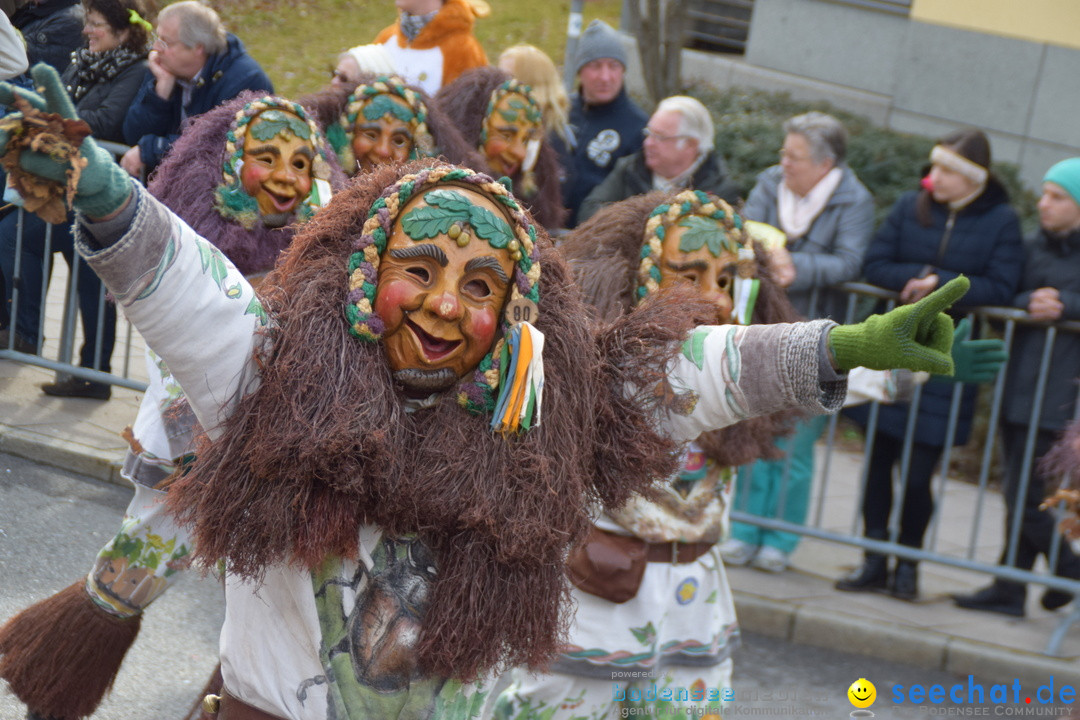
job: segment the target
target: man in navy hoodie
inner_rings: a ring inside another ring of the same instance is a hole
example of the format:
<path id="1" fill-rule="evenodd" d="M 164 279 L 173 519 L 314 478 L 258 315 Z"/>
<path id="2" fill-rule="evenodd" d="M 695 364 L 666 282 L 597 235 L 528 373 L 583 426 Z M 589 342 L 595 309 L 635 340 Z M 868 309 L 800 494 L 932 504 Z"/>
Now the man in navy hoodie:
<path id="1" fill-rule="evenodd" d="M 560 161 L 566 174 L 562 184 L 564 202 L 569 212 L 565 226 L 572 229 L 577 223 L 577 213 L 583 199 L 606 178 L 618 159 L 641 149 L 648 115 L 630 99 L 625 90 L 624 77 L 627 61 L 626 51 L 616 31 L 601 20 L 593 20 L 580 38 L 575 61 L 580 90 L 573 99 L 569 118 L 573 136 L 572 146 L 560 148 Z"/>
<path id="2" fill-rule="evenodd" d="M 186 0 L 168 6 L 159 13 L 154 48 L 150 54 L 147 75 L 127 114 L 123 127 L 124 139 L 133 146 L 122 158 L 121 166 L 134 176 L 153 170 L 179 135 L 181 124 L 186 118 L 203 113 L 249 89 L 273 92 L 272 83 L 260 66 L 247 52 L 239 39 L 226 31 L 217 13 L 207 6 L 192 0 Z"/>

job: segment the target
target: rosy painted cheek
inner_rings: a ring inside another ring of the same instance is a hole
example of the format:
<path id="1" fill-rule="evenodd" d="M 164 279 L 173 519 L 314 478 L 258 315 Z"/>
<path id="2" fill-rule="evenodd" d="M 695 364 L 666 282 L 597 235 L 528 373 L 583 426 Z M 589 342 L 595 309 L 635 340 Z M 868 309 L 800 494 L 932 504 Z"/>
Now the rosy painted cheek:
<path id="1" fill-rule="evenodd" d="M 312 185 L 312 179 L 310 173 L 305 173 L 300 175 L 297 185 L 297 189 L 299 198 L 304 198 L 310 193 Z"/>
<path id="2" fill-rule="evenodd" d="M 373 152 L 375 144 L 364 139 L 354 139 L 352 146 L 354 155 L 358 163 L 365 168 L 371 168 L 380 164 L 381 160 Z"/>
<path id="3" fill-rule="evenodd" d="M 478 310 L 474 310 L 468 313 L 462 331 L 465 336 L 471 339 L 475 347 L 487 349 L 491 347 L 495 335 L 497 324 L 497 316 L 495 310 L 489 306 Z"/>
<path id="4" fill-rule="evenodd" d="M 412 308 L 416 303 L 417 293 L 416 288 L 406 281 L 400 280 L 390 280 L 379 285 L 374 305 L 374 310 L 389 328 L 395 327 L 402 321 L 403 309 Z"/>
<path id="5" fill-rule="evenodd" d="M 271 172 L 268 169 L 256 164 L 252 161 L 247 161 L 244 165 L 241 171 L 241 183 L 243 188 L 247 194 L 253 197 L 257 195 L 268 178 Z"/>
<path id="6" fill-rule="evenodd" d="M 484 147 L 484 152 L 491 162 L 493 169 L 496 164 L 501 168 L 502 166 L 499 156 L 505 151 L 507 144 L 501 141 L 493 140 L 487 143 Z"/>

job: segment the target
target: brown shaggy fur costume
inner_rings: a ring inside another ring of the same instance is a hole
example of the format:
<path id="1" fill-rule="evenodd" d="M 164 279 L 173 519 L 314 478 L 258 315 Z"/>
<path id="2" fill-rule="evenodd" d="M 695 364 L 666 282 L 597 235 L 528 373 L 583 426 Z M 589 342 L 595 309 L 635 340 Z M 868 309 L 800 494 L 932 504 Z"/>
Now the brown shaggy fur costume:
<path id="1" fill-rule="evenodd" d="M 110 614 L 95 605 L 86 592 L 84 579 L 22 611 L 0 628 L 0 674 L 9 684 L 12 693 L 37 714 L 57 720 L 74 720 L 91 715 L 113 684 L 117 668 L 140 630 L 141 616 L 123 619 Z"/>
<path id="2" fill-rule="evenodd" d="M 138 635 L 142 615 L 121 619 L 97 607 L 86 591 L 86 578 L 24 610 L 0 628 L 0 676 L 7 680 L 13 693 L 38 715 L 63 720 L 72 720 L 92 715 L 111 686 L 126 653 Z M 250 231 L 223 216 L 214 209 L 215 188 L 222 182 L 222 164 L 225 157 L 225 136 L 237 112 L 246 104 L 267 93 L 248 92 L 190 121 L 150 183 L 150 191 L 199 233 L 213 242 L 245 275 L 269 271 L 280 253 L 292 240 L 295 226 L 273 229 L 258 225 Z M 331 186 L 339 189 L 346 180 L 331 153 Z"/>
<path id="3" fill-rule="evenodd" d="M 216 246 L 246 275 L 268 271 L 281 253 L 291 242 L 296 226 L 291 224 L 281 228 L 269 228 L 259 224 L 249 230 L 233 220 L 222 216 L 215 206 L 215 189 L 223 182 L 222 169 L 226 156 L 226 134 L 236 115 L 245 105 L 269 94 L 247 91 L 236 98 L 194 118 L 185 125 L 183 132 L 157 169 L 149 185 L 149 191 L 200 234 Z M 342 187 L 347 179 L 327 145 L 331 169 L 330 185 L 335 191 Z"/>
<path id="4" fill-rule="evenodd" d="M 645 225 L 651 212 L 660 205 L 671 201 L 677 193 L 656 192 L 611 204 L 567 235 L 560 247 L 598 318 L 609 321 L 625 314 L 634 307 Z M 790 433 L 792 421 L 800 415 L 794 411 L 784 411 L 773 415 L 745 420 L 734 425 L 702 435 L 698 442 L 705 454 L 721 465 L 741 465 L 760 459 L 775 459 L 783 456 L 774 443 L 776 436 Z M 753 314 L 753 323 L 760 324 L 794 322 L 801 319 L 788 300 L 786 294 L 770 277 L 763 249 L 756 245 L 757 273 L 761 283 Z M 702 319 L 703 323 L 717 323 L 715 313 Z"/>
<path id="5" fill-rule="evenodd" d="M 260 360 L 261 384 L 227 421 L 222 437 L 200 449 L 193 470 L 173 486 L 168 500 L 181 519 L 194 525 L 198 555 L 207 560 L 227 559 L 231 572 L 258 578 L 269 564 L 291 562 L 314 568 L 328 556 L 357 557 L 360 525 L 373 523 L 389 534 L 417 533 L 435 555 L 437 571 L 424 617 L 418 652 L 421 669 L 437 675 L 468 679 L 501 664 L 543 666 L 555 656 L 565 631 L 568 588 L 563 563 L 569 545 L 589 527 L 588 500 L 616 505 L 676 468 L 673 443 L 655 432 L 648 392 L 690 328 L 682 308 L 687 295 L 664 297 L 596 331 L 567 267 L 541 230 L 538 243 L 541 271 L 538 327 L 546 334 L 543 424 L 509 440 L 491 432 L 488 417 L 467 415 L 449 390 L 433 408 L 406 414 L 381 346 L 353 339 L 343 312 L 347 291 L 346 261 L 374 200 L 400 177 L 435 163 L 422 161 L 361 175 L 303 230 L 259 289 L 272 320 L 272 349 Z"/>
<path id="6" fill-rule="evenodd" d="M 420 96 L 428 111 L 426 123 L 438 152 L 438 156 L 451 164 L 460 165 L 484 173 L 490 172 L 484 155 L 465 139 L 455 123 L 437 104 L 434 99 L 417 86 L 409 84 L 408 88 Z M 324 90 L 300 98 L 299 103 L 312 112 L 312 116 L 320 127 L 324 129 L 337 122 L 346 108 L 348 98 L 355 88 L 337 88 L 328 85 Z M 357 85 L 374 81 L 376 76 L 366 74 Z"/>
<path id="7" fill-rule="evenodd" d="M 471 147 L 479 148 L 481 134 L 492 93 L 503 83 L 512 78 L 509 74 L 494 67 L 482 67 L 467 71 L 450 84 L 440 89 L 435 99 L 440 108 L 451 117 Z M 565 210 L 562 204 L 560 181 L 561 172 L 557 152 L 546 139 L 542 143 L 534 172 L 538 189 L 535 196 L 523 199 L 535 219 L 546 228 L 560 228 L 565 218 Z M 522 178 L 516 176 L 511 179 L 516 190 Z"/>

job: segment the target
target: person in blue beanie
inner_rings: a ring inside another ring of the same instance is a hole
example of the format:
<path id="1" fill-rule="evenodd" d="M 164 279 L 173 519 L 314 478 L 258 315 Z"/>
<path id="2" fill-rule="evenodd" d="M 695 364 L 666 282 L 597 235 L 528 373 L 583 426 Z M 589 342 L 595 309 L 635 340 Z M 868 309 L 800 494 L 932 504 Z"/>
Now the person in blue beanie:
<path id="1" fill-rule="evenodd" d="M 568 210 L 566 228 L 574 228 L 578 222 L 577 213 L 584 198 L 608 176 L 618 159 L 641 149 L 644 129 L 649 117 L 627 94 L 624 81 L 628 57 L 617 31 L 602 21 L 595 20 L 590 23 L 579 40 L 575 61 L 579 90 L 573 97 L 570 111 L 571 143 L 560 147 L 560 160 L 566 176 L 562 184 L 564 203 Z"/>
<path id="2" fill-rule="evenodd" d="M 1054 514 L 1039 509 L 1043 498 L 1054 488 L 1047 487 L 1048 475 L 1035 469 L 1075 414 L 1077 395 L 1076 377 L 1080 363 L 1080 336 L 1073 333 L 1059 332 L 1054 343 L 1045 388 L 1037 388 L 1037 377 L 1047 333 L 1046 325 L 1017 324 L 1008 365 L 1002 409 L 1001 435 L 1005 459 L 1005 539 L 1000 564 L 1030 571 L 1040 553 L 1050 561 L 1057 534 Z M 1080 319 L 1080 157 L 1073 157 L 1053 165 L 1045 175 L 1038 207 L 1041 228 L 1026 244 L 1026 263 L 1020 291 L 1011 304 L 1026 311 L 1032 320 L 1048 322 Z M 1025 614 L 1026 588 L 1024 583 L 996 579 L 992 584 L 972 594 L 953 596 L 957 606 L 1020 617 Z M 1062 538 L 1053 575 L 1080 579 L 1080 559 Z M 1049 588 L 1042 596 L 1041 605 L 1048 610 L 1058 609 L 1074 599 L 1070 593 Z M 1036 425 L 1033 451 L 1027 473 L 1023 466 L 1029 426 Z M 1033 402 L 1039 396 L 1044 398 L 1039 414 L 1033 415 Z M 1022 506 L 1018 529 L 1013 526 L 1018 502 Z M 1017 535 L 1015 557 L 1010 557 L 1013 534 Z"/>

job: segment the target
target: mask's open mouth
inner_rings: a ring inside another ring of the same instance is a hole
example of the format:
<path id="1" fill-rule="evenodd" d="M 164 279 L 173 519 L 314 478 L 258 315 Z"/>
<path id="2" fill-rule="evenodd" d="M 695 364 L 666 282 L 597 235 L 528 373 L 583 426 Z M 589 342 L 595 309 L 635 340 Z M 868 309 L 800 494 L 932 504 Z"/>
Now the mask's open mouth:
<path id="1" fill-rule="evenodd" d="M 459 340 L 446 340 L 436 337 L 425 331 L 410 319 L 406 318 L 405 323 L 418 339 L 425 357 L 428 361 L 436 362 L 450 355 L 463 342 Z"/>
<path id="2" fill-rule="evenodd" d="M 295 207 L 298 198 L 295 194 L 287 196 L 281 195 L 264 189 L 266 194 L 271 200 L 278 213 L 287 213 L 292 212 Z"/>

